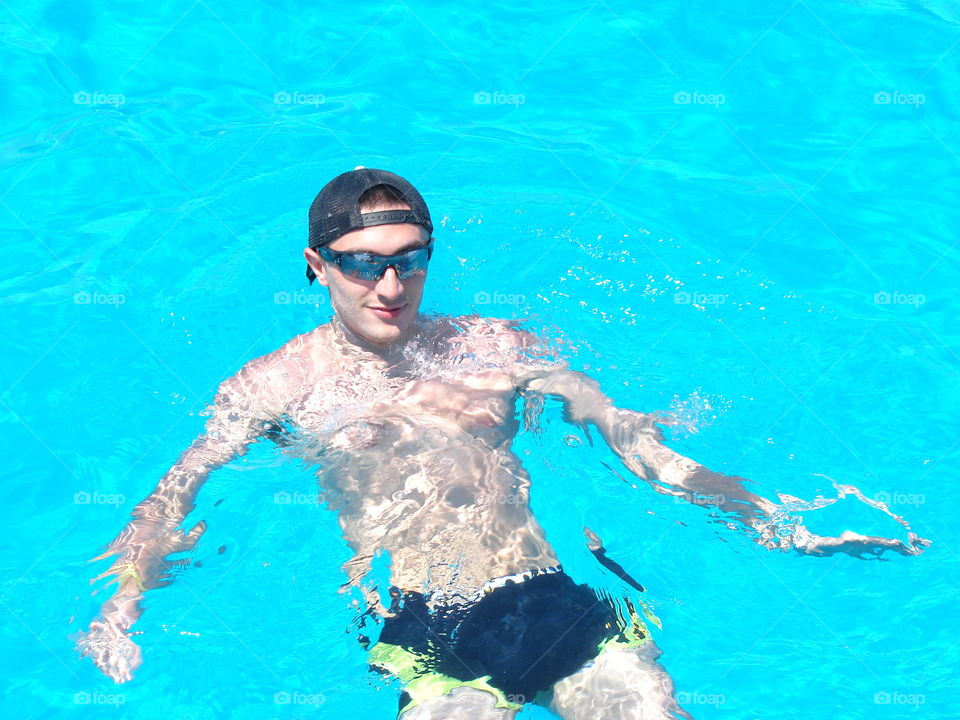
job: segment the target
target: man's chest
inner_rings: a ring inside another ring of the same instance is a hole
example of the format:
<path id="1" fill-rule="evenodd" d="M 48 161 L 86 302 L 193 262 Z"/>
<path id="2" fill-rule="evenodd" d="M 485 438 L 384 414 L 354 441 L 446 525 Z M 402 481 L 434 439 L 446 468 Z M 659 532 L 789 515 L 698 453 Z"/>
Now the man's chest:
<path id="1" fill-rule="evenodd" d="M 286 415 L 302 428 L 314 431 L 331 430 L 345 422 L 382 419 L 392 416 L 422 417 L 426 423 L 431 418 L 440 418 L 457 423 L 467 429 L 473 426 L 490 427 L 504 422 L 513 414 L 516 395 L 511 377 L 503 371 L 483 370 L 478 372 L 444 373 L 427 378 L 412 378 L 403 374 L 346 372 L 328 373 L 311 378 L 293 393 Z"/>

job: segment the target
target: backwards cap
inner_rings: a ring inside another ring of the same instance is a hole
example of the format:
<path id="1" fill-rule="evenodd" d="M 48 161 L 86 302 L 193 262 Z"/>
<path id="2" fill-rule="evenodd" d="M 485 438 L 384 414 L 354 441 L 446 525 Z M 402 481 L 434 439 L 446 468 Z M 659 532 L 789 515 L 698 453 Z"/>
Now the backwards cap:
<path id="1" fill-rule="evenodd" d="M 309 247 L 314 249 L 328 244 L 347 233 L 369 227 L 387 224 L 409 223 L 421 225 L 431 234 L 433 227 L 428 208 L 420 193 L 405 179 L 389 171 L 365 168 L 358 168 L 335 177 L 318 193 L 309 210 Z M 358 204 L 359 198 L 368 190 L 379 185 L 385 185 L 395 189 L 404 199 L 410 210 L 391 210 L 361 213 Z M 316 277 L 309 265 L 306 274 L 311 284 Z"/>

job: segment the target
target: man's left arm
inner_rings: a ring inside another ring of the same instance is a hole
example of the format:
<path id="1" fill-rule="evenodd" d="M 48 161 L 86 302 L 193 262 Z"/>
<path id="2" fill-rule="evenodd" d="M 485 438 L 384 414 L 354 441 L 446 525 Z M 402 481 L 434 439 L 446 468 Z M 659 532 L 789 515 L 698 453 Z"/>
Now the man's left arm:
<path id="1" fill-rule="evenodd" d="M 593 378 L 562 365 L 547 366 L 520 362 L 513 368 L 515 384 L 521 392 L 534 392 L 559 398 L 564 403 L 565 419 L 583 428 L 593 425 L 616 455 L 631 472 L 651 485 L 657 492 L 681 497 L 694 504 L 717 508 L 736 520 L 754 536 L 756 542 L 771 549 L 795 549 L 802 554 L 825 556 L 841 552 L 857 556 L 868 554 L 876 555 L 888 550 L 907 555 L 919 554 L 929 542 L 910 532 L 908 542 L 846 531 L 837 537 L 824 537 L 813 534 L 800 524 L 783 525 L 784 512 L 781 506 L 747 489 L 748 480 L 715 472 L 669 448 L 657 423 L 664 418 L 615 407 Z"/>

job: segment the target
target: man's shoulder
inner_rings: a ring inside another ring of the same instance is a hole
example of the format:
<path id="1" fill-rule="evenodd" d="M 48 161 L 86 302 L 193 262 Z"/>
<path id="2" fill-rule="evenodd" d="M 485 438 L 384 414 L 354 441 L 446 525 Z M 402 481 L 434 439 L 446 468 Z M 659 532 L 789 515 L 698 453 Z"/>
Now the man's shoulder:
<path id="1" fill-rule="evenodd" d="M 549 344 L 537 333 L 525 327 L 522 320 L 490 317 L 474 314 L 448 318 L 461 332 L 464 344 L 473 352 L 479 355 L 489 355 L 491 359 L 497 358 L 501 361 L 526 364 L 535 358 L 540 362 L 552 353 Z"/>
<path id="2" fill-rule="evenodd" d="M 476 314 L 452 316 L 447 319 L 464 334 L 480 337 L 493 337 L 515 341 L 530 334 L 522 328 L 522 323 L 518 320 L 489 317 Z"/>
<path id="3" fill-rule="evenodd" d="M 252 391 L 258 391 L 268 388 L 275 393 L 284 389 L 291 389 L 306 381 L 323 366 L 328 353 L 330 328 L 329 324 L 324 324 L 308 332 L 295 336 L 275 350 L 250 360 L 224 384 L 242 385 Z"/>

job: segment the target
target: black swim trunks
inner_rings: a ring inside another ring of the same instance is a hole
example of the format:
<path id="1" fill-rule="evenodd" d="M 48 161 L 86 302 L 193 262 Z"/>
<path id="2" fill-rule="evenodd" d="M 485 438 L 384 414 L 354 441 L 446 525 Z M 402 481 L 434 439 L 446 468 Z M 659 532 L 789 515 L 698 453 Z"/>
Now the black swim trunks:
<path id="1" fill-rule="evenodd" d="M 610 643 L 637 646 L 646 638 L 646 628 L 632 610 L 625 619 L 615 606 L 585 585 L 578 585 L 559 568 L 537 571 L 526 580 L 505 579 L 471 603 L 429 607 L 422 593 L 393 591 L 392 616 L 385 620 L 378 643 L 371 649 L 371 667 L 398 676 L 406 685 L 400 711 L 465 684 L 486 690 L 496 695 L 499 707 L 518 708 L 561 679 L 577 671 Z"/>

